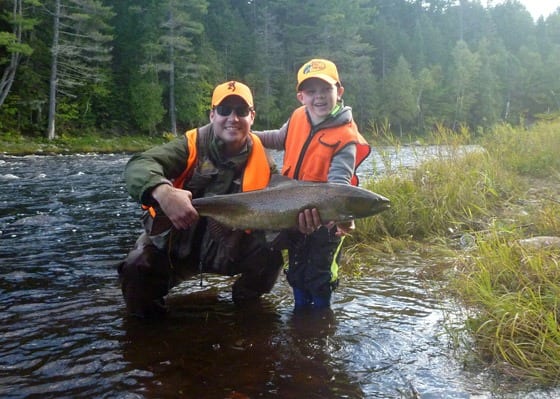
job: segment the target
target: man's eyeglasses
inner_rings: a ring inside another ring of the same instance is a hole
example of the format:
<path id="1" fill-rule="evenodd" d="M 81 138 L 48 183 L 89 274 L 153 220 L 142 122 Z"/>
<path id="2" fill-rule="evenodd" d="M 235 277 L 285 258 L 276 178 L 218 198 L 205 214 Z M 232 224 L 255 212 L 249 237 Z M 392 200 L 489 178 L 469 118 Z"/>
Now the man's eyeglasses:
<path id="1" fill-rule="evenodd" d="M 215 108 L 218 114 L 225 117 L 230 115 L 232 111 L 236 111 L 235 112 L 238 117 L 244 117 L 248 116 L 252 108 L 247 105 L 241 105 L 233 107 L 228 105 L 219 105 L 215 107 Z"/>

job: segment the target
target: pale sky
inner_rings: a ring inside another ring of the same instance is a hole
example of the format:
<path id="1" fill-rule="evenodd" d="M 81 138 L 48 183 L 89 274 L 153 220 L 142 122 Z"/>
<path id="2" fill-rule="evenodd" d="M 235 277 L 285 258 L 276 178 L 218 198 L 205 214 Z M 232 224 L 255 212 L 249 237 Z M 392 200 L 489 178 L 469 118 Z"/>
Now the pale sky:
<path id="1" fill-rule="evenodd" d="M 535 21 L 541 16 L 547 17 L 557 9 L 560 5 L 560 0 L 519 0 L 530 13 Z M 504 1 L 498 1 L 495 3 L 499 3 Z"/>

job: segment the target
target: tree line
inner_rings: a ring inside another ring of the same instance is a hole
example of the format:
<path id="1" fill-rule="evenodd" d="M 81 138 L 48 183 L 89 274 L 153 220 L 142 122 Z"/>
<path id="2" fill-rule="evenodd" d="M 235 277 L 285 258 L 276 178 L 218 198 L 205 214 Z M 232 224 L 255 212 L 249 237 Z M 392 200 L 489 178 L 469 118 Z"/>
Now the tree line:
<path id="1" fill-rule="evenodd" d="M 421 135 L 438 124 L 455 129 L 467 126 L 477 133 L 502 122 L 516 125 L 545 114 L 560 113 L 560 10 L 536 22 L 518 0 L 492 5 L 491 1 L 445 0 L 157 0 L 0 0 L 0 133 L 53 137 L 60 135 L 76 135 L 100 131 L 112 134 L 178 133 L 208 120 L 209 100 L 214 85 L 231 78 L 247 83 L 254 91 L 257 112 L 256 127 L 262 129 L 279 127 L 298 103 L 295 98 L 295 79 L 298 68 L 309 58 L 329 58 L 337 64 L 345 90 L 344 101 L 351 106 L 362 132 L 377 126 L 402 135 Z"/>

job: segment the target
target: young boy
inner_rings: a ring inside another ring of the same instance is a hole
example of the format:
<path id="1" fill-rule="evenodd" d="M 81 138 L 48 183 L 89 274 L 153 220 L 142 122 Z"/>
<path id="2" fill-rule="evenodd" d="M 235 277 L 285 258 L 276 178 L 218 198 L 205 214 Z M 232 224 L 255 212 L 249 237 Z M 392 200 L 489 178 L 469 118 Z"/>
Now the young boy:
<path id="1" fill-rule="evenodd" d="M 331 61 L 324 59 L 312 59 L 304 64 L 299 70 L 297 76 L 296 96 L 302 105 L 293 112 L 289 120 L 279 129 L 257 133 L 266 147 L 285 151 L 283 163 L 282 174 L 297 180 L 340 183 L 358 185 L 355 170 L 370 153 L 370 146 L 359 132 L 357 126 L 353 120 L 351 108 L 344 105 L 342 99 L 344 88 L 340 81 L 336 65 Z M 288 246 L 289 266 L 287 272 L 287 279 L 293 290 L 296 309 L 304 307 L 325 308 L 330 307 L 331 295 L 338 284 L 338 262 L 344 235 L 354 228 L 354 223 L 336 224 L 321 220 L 320 215 L 315 210 L 306 210 L 299 215 L 299 231 L 288 232 Z"/>

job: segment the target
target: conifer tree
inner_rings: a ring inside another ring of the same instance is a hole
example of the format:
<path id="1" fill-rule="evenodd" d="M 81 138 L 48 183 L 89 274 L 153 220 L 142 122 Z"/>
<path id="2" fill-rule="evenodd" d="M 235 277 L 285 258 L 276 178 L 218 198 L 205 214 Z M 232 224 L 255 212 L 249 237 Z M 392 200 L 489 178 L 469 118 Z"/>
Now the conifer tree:
<path id="1" fill-rule="evenodd" d="M 2 68 L 2 73 L 0 77 L 0 107 L 1 107 L 9 93 L 15 78 L 16 72 L 22 56 L 29 56 L 32 52 L 32 48 L 24 40 L 23 36 L 25 31 L 31 30 L 37 21 L 25 15 L 24 11 L 26 6 L 40 4 L 36 1 L 32 0 L 13 0 L 11 10 L 0 17 L 10 29 L 5 31 L 0 31 L 0 49 L 4 47 L 7 57 L 4 59 L 0 57 L 0 68 Z"/>
<path id="2" fill-rule="evenodd" d="M 109 33 L 111 29 L 107 22 L 113 15 L 111 8 L 103 5 L 99 0 L 55 0 L 52 12 L 53 20 L 53 33 L 51 51 L 52 55 L 50 81 L 49 102 L 49 116 L 47 132 L 47 138 L 52 139 L 56 137 L 55 123 L 57 108 L 58 95 L 67 98 L 75 98 L 78 93 L 78 89 L 88 83 L 95 84 L 103 83 L 107 79 L 106 68 L 111 59 L 109 42 L 113 39 Z"/>

